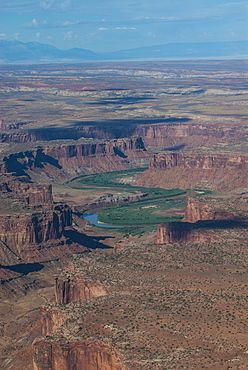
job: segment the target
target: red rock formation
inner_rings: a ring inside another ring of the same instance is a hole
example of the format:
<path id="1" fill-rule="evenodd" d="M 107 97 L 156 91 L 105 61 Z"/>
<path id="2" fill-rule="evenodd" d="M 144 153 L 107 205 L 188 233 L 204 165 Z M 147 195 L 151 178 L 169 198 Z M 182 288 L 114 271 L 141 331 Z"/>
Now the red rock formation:
<path id="1" fill-rule="evenodd" d="M 58 328 L 63 324 L 66 319 L 65 317 L 60 310 L 53 309 L 48 307 L 44 307 L 42 308 L 41 309 L 41 335 L 44 336 L 54 333 L 56 330 Z"/>
<path id="2" fill-rule="evenodd" d="M 219 230 L 223 228 L 223 224 L 226 227 L 232 227 L 236 226 L 243 227 L 248 227 L 245 221 L 246 217 L 246 213 L 242 208 L 244 201 L 242 198 L 235 197 L 235 199 L 229 198 L 199 197 L 195 196 L 191 196 L 186 199 L 185 211 L 185 215 L 182 222 L 175 222 L 159 225 L 157 232 L 157 244 L 162 244 L 178 242 L 199 242 L 206 241 L 210 242 L 215 241 L 219 238 L 218 233 L 213 232 L 215 229 Z"/>
<path id="3" fill-rule="evenodd" d="M 40 339 L 35 341 L 33 346 L 34 362 L 34 370 L 70 370 L 77 369 L 94 370 L 98 369 L 105 370 L 127 370 L 127 368 L 123 366 L 117 353 L 111 348 L 104 345 L 83 341 L 65 343 L 59 342 L 51 342 Z"/>
<path id="4" fill-rule="evenodd" d="M 194 226 L 189 223 L 183 222 L 185 223 L 177 222 L 170 222 L 172 223 L 163 224 L 159 225 L 157 231 L 157 236 L 156 243 L 159 244 L 178 243 L 176 242 L 186 243 L 190 242 L 191 243 L 208 241 L 209 242 L 217 241 L 218 237 L 213 231 L 214 230 L 205 229 L 203 224 L 198 224 Z"/>
<path id="5" fill-rule="evenodd" d="M 193 153 L 165 153 L 167 154 L 154 155 L 150 163 L 150 169 L 167 169 L 175 167 L 189 168 L 196 169 L 211 169 L 215 168 L 220 169 L 248 169 L 248 157 L 243 155 L 222 154 L 200 153 L 201 154 Z"/>
<path id="6" fill-rule="evenodd" d="M 146 147 L 163 149 L 167 146 L 187 145 L 192 148 L 209 143 L 213 143 L 223 138 L 242 136 L 242 128 L 219 126 L 215 126 L 192 123 L 191 124 L 179 122 L 180 119 L 175 118 L 178 122 L 173 122 L 173 117 L 170 122 L 158 124 L 144 124 L 135 123 L 131 125 L 119 124 L 116 126 L 112 125 L 106 126 L 87 126 L 83 125 L 75 128 L 68 127 L 60 128 L 60 130 L 52 129 L 40 129 L 24 132 L 5 132 L 0 134 L 0 142 L 16 142 L 23 143 L 28 142 L 70 139 L 76 140 L 82 137 L 87 138 L 109 140 L 127 137 L 131 138 L 138 137 L 142 137 Z M 3 130 L 7 130 L 13 128 L 17 128 L 26 123 L 16 124 L 6 124 L 3 120 Z"/>
<path id="7" fill-rule="evenodd" d="M 63 278 L 55 278 L 55 292 L 56 302 L 59 303 L 66 304 L 71 302 L 80 301 L 91 298 L 106 295 L 108 294 L 108 291 L 102 284 L 90 281 L 84 281 L 68 277 L 67 279 Z"/>
<path id="8" fill-rule="evenodd" d="M 52 205 L 53 203 L 52 189 L 52 185 L 48 185 L 44 184 L 41 185 L 32 183 L 26 176 L 21 176 L 17 177 L 13 176 L 3 175 L 0 178 L 0 193 L 10 193 L 14 198 L 22 201 L 26 204 L 31 206 L 42 205 Z"/>
<path id="9" fill-rule="evenodd" d="M 14 254 L 25 261 L 30 259 L 32 257 L 28 254 L 36 244 L 35 250 L 37 249 L 39 244 L 56 239 L 60 239 L 63 235 L 64 227 L 71 226 L 72 218 L 71 209 L 66 205 L 56 205 L 53 210 L 50 210 L 39 212 L 23 214 L 18 214 L 4 215 L 0 216 L 0 239 L 12 252 Z"/>
<path id="10" fill-rule="evenodd" d="M 214 155 L 206 153 L 197 154 L 193 153 L 165 153 L 167 154 L 154 155 L 150 163 L 150 168 L 140 175 L 136 185 L 144 185 L 154 187 L 190 189 L 188 188 L 208 189 L 220 191 L 228 191 L 247 187 L 248 179 L 248 156 L 241 155 L 219 154 Z"/>
<path id="11" fill-rule="evenodd" d="M 3 158 L 3 162 L 0 165 L 0 173 L 8 173 L 13 172 L 19 175 L 25 175 L 29 170 L 43 175 L 48 174 L 51 176 L 65 177 L 67 176 L 71 177 L 80 173 L 100 172 L 107 171 L 130 168 L 134 165 L 141 166 L 146 164 L 150 155 L 146 151 L 142 139 L 137 138 L 135 139 L 120 139 L 107 142 L 90 144 L 88 143 L 84 144 L 62 145 L 53 145 L 33 150 L 11 154 Z"/>
<path id="12" fill-rule="evenodd" d="M 223 207 L 217 199 L 205 197 L 204 198 L 194 197 L 189 197 L 186 199 L 185 210 L 185 215 L 182 221 L 192 223 L 194 223 L 200 220 L 223 220 L 234 219 L 235 217 L 233 213 L 229 211 L 224 210 Z"/>
<path id="13" fill-rule="evenodd" d="M 232 128 L 224 126 L 220 127 L 208 125 L 188 123 L 181 123 L 176 123 L 161 124 L 145 125 L 137 125 L 133 135 L 142 137 L 146 147 L 150 149 L 154 148 L 159 149 L 163 149 L 166 147 L 185 145 L 191 148 L 219 141 L 223 138 L 228 138 L 242 135 L 242 130 L 238 128 Z"/>

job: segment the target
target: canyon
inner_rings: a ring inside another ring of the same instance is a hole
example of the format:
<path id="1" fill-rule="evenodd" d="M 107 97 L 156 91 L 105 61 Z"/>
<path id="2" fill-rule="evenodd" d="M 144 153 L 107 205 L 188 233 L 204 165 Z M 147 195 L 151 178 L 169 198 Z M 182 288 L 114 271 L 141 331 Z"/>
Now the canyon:
<path id="1" fill-rule="evenodd" d="M 199 189 L 207 189 L 217 191 L 228 191 L 246 188 L 248 180 L 247 174 L 248 162 L 248 156 L 239 154 L 225 153 L 211 154 L 213 153 L 188 153 L 170 153 L 154 155 L 151 159 L 149 169 L 141 175 L 137 182 L 137 185 L 148 185 L 152 187 L 172 188 L 176 187 L 184 189 L 188 189 L 192 188 Z"/>
<path id="2" fill-rule="evenodd" d="M 26 150 L 22 152 L 13 153 L 8 155 L 2 155 L 2 162 L 0 166 L 0 173 L 15 173 L 18 175 L 28 175 L 32 177 L 33 172 L 40 176 L 39 181 L 43 181 L 46 177 L 48 181 L 57 180 L 70 179 L 74 176 L 82 174 L 132 168 L 134 166 L 143 166 L 148 164 L 149 154 L 145 149 L 143 142 L 140 137 L 135 139 L 120 139 L 107 142 L 102 141 L 97 143 L 82 143 L 73 144 L 67 143 L 63 145 L 51 142 L 51 144 L 46 143 L 43 147 L 40 146 L 36 149 Z"/>
<path id="3" fill-rule="evenodd" d="M 241 368 L 248 365 L 246 323 L 247 298 L 248 176 L 247 113 L 245 108 L 248 96 L 244 80 L 246 61 L 228 61 L 168 62 L 156 61 L 152 65 L 147 62 L 108 63 L 93 65 L 0 66 L 1 85 L 0 156 L 0 314 L 0 367 L 6 370 L 70 370 L 74 369 L 127 370 L 197 369 L 201 367 L 216 369 Z M 122 230 L 96 228 L 80 217 L 82 211 L 92 212 L 124 203 L 133 205 L 127 212 L 149 211 L 164 218 L 163 224 L 143 225 L 142 233 L 127 227 Z M 116 178 L 109 184 L 80 183 L 80 177 L 116 171 Z M 147 187 L 156 195 L 156 188 L 186 190 L 182 194 L 158 197 L 147 205 Z M 128 175 L 121 170 L 139 170 Z"/>

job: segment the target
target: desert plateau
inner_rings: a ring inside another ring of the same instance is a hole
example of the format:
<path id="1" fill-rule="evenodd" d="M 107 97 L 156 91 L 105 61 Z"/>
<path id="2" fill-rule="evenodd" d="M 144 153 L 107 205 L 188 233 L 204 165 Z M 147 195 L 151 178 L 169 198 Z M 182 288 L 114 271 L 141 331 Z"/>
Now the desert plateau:
<path id="1" fill-rule="evenodd" d="M 242 370 L 248 367 L 248 187 L 247 60 L 228 60 L 98 62 L 19 65 L 0 65 L 0 298 L 0 368 L 6 370 L 163 370 L 181 369 Z"/>

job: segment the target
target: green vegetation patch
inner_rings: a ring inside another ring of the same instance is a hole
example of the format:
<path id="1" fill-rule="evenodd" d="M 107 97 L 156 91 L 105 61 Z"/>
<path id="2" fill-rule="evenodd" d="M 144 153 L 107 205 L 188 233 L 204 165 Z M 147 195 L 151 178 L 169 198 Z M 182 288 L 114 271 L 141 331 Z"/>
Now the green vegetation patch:
<path id="1" fill-rule="evenodd" d="M 139 168 L 130 170 L 109 172 L 83 176 L 77 179 L 78 184 L 89 185 L 100 187 L 120 188 L 126 191 L 135 193 L 139 192 L 143 194 L 143 198 L 138 200 L 123 204 L 104 208 L 99 212 L 98 221 L 109 225 L 123 225 L 127 227 L 117 230 L 126 233 L 130 233 L 134 235 L 142 234 L 148 225 L 157 225 L 161 223 L 175 221 L 180 221 L 182 217 L 170 217 L 162 214 L 164 210 L 178 208 L 184 208 L 185 199 L 182 195 L 186 193 L 186 191 L 178 189 L 172 189 L 152 188 L 132 186 L 128 183 L 125 183 L 125 177 L 134 175 L 144 171 L 144 168 Z M 122 183 L 116 182 L 114 181 L 119 178 L 124 179 Z"/>
<path id="2" fill-rule="evenodd" d="M 176 199 L 165 199 L 158 201 L 139 201 L 121 205 L 113 207 L 108 207 L 103 209 L 100 213 L 98 219 L 99 221 L 107 224 L 124 225 L 148 225 L 164 223 L 165 222 L 180 221 L 183 217 L 165 217 L 155 213 L 164 209 L 176 208 L 181 208 L 184 206 L 185 198 L 178 198 Z"/>
<path id="3" fill-rule="evenodd" d="M 138 168 L 136 169 L 125 170 L 119 171 L 107 172 L 103 173 L 99 173 L 91 175 L 80 176 L 77 181 L 79 184 L 96 186 L 101 187 L 115 187 L 129 189 L 134 187 L 131 184 L 117 183 L 114 180 L 117 178 L 121 178 L 125 176 L 131 176 L 144 171 L 148 168 Z M 135 187 L 135 190 L 139 190 L 139 188 Z M 76 179 L 71 179 L 74 180 Z"/>
<path id="4" fill-rule="evenodd" d="M 137 192 L 148 193 L 146 198 L 153 199 L 162 198 L 179 195 L 186 193 L 186 191 L 178 189 L 149 188 L 145 187 L 133 186 L 129 184 L 115 182 L 116 179 L 134 175 L 138 173 L 142 172 L 146 170 L 146 168 L 138 168 L 134 169 L 119 171 L 115 171 L 111 172 L 101 173 L 90 175 L 80 176 L 77 181 L 79 184 L 86 185 L 90 185 L 100 187 L 111 187 L 124 189 L 130 192 Z M 75 178 L 70 181 L 77 180 Z"/>

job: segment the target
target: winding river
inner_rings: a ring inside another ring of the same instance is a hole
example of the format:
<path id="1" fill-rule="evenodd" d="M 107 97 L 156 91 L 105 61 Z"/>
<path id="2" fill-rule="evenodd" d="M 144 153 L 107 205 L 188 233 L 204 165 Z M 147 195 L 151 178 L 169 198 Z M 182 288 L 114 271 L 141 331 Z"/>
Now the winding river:
<path id="1" fill-rule="evenodd" d="M 123 227 L 125 226 L 114 225 L 110 225 L 102 223 L 98 221 L 98 215 L 96 214 L 87 214 L 80 216 L 89 222 L 89 223 L 94 225 L 97 226 L 109 228 L 114 228 L 112 227 L 117 228 Z"/>

